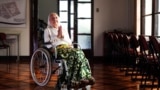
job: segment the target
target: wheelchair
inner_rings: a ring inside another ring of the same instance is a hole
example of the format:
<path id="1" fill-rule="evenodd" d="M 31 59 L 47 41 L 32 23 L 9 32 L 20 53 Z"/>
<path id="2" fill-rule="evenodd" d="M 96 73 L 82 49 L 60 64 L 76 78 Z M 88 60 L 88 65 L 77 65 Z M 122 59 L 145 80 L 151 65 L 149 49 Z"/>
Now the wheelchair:
<path id="1" fill-rule="evenodd" d="M 51 75 L 56 73 L 57 75 L 57 79 L 55 89 L 57 90 L 61 90 L 61 87 L 64 86 L 68 89 L 66 90 L 71 90 L 71 82 L 69 78 L 68 77 L 68 70 L 66 62 L 66 60 L 62 59 L 59 58 L 57 54 L 57 50 L 55 47 L 55 53 L 51 53 L 47 48 L 43 46 L 43 47 L 38 48 L 33 54 L 31 58 L 30 65 L 30 70 L 32 78 L 35 83 L 40 86 L 44 86 L 47 85 L 50 80 L 51 76 Z M 73 43 L 73 49 L 76 44 L 76 48 L 80 48 L 81 49 L 79 44 L 75 43 Z M 58 64 L 56 67 L 53 65 Z M 89 66 L 89 63 L 88 64 Z"/>

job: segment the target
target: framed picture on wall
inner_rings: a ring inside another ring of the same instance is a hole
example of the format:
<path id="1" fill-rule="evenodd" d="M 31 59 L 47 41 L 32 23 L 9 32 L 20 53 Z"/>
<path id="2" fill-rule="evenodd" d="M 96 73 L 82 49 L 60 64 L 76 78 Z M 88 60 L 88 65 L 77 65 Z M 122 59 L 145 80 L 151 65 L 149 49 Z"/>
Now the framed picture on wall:
<path id="1" fill-rule="evenodd" d="M 6 28 L 13 27 L 25 27 L 26 25 L 26 0 L 0 0 L 0 27 L 8 27 Z"/>

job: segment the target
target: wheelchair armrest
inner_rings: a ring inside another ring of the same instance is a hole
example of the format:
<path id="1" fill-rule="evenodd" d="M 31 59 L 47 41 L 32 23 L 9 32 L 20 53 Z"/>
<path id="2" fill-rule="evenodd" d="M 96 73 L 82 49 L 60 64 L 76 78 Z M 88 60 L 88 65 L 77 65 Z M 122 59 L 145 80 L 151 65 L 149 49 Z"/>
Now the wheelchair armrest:
<path id="1" fill-rule="evenodd" d="M 42 47 L 48 49 L 49 50 L 46 46 L 47 45 L 52 45 L 52 43 L 50 42 L 43 42 L 42 45 Z M 55 46 L 54 51 L 55 51 L 54 54 L 55 59 L 57 59 L 57 48 Z M 53 53 L 54 52 L 52 52 L 52 53 Z M 50 52 L 51 52 L 51 51 L 50 51 Z"/>
<path id="2" fill-rule="evenodd" d="M 77 43 L 73 42 L 72 45 L 74 48 L 76 44 L 77 49 L 78 48 L 81 49 L 80 45 Z"/>
<path id="3" fill-rule="evenodd" d="M 40 47 L 46 47 L 46 45 L 52 45 L 52 43 L 50 42 L 42 42 L 40 45 Z"/>
<path id="4" fill-rule="evenodd" d="M 44 42 L 43 45 L 51 45 L 53 43 L 49 42 Z"/>

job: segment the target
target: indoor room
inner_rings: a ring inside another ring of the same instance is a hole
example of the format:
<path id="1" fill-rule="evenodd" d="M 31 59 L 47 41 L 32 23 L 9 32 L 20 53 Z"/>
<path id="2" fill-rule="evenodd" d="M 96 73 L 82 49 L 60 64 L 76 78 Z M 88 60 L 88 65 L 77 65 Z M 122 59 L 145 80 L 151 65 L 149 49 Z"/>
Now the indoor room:
<path id="1" fill-rule="evenodd" d="M 159 42 L 160 34 L 160 18 L 159 20 L 160 12 L 160 0 L 1 0 L 0 3 L 0 78 L 0 89 L 3 90 L 159 90 L 160 86 L 160 46 Z"/>

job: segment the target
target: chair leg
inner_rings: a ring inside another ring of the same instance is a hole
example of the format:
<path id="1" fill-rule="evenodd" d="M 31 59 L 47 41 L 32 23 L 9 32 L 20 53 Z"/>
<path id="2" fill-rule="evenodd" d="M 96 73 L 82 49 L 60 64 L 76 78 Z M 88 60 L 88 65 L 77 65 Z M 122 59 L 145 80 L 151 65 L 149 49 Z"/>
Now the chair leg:
<path id="1" fill-rule="evenodd" d="M 9 69 L 10 71 L 10 48 L 9 47 L 6 49 L 7 53 L 7 71 L 10 72 Z"/>

